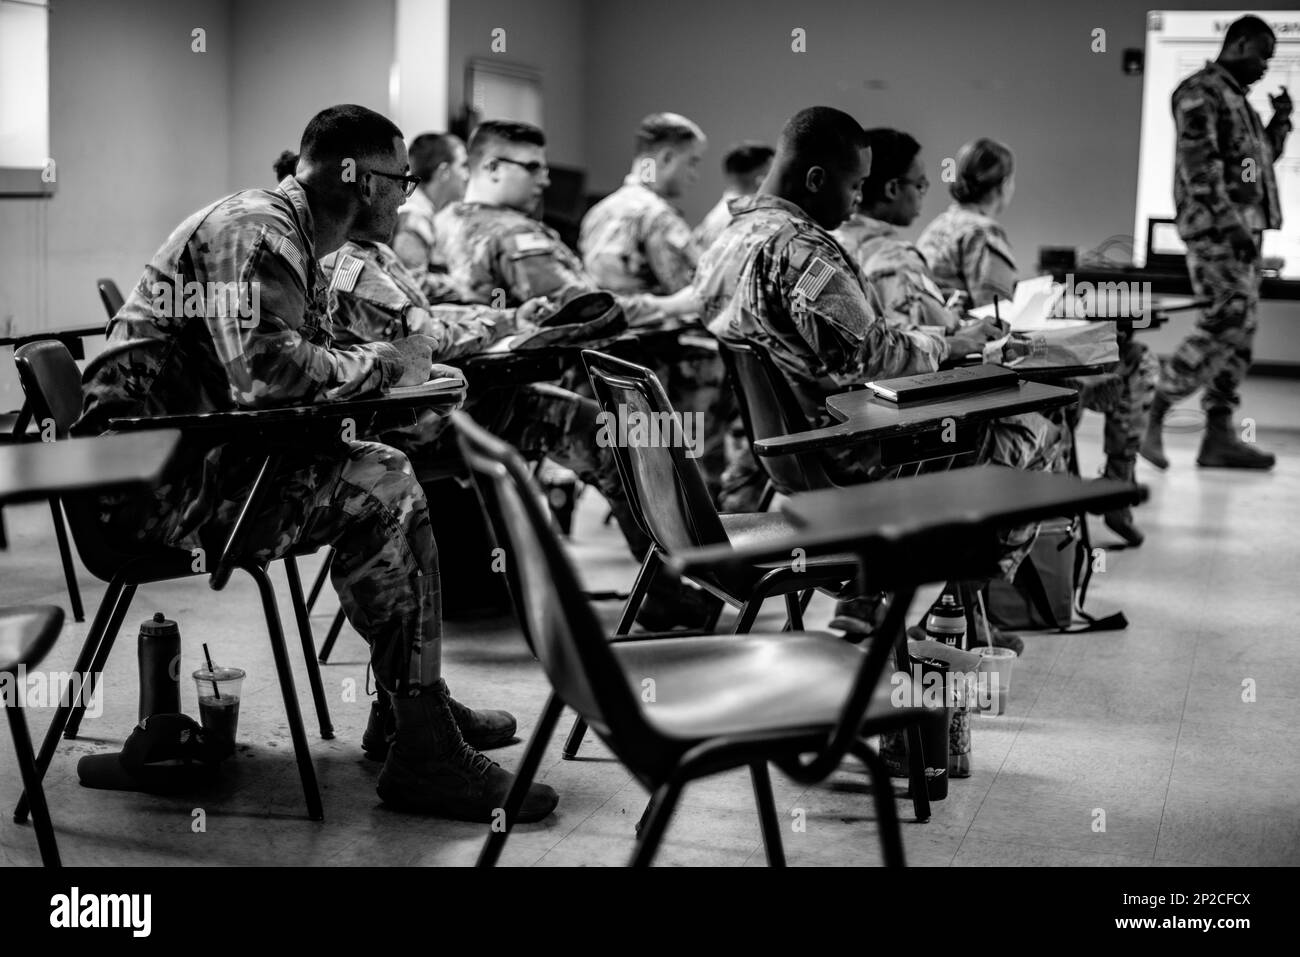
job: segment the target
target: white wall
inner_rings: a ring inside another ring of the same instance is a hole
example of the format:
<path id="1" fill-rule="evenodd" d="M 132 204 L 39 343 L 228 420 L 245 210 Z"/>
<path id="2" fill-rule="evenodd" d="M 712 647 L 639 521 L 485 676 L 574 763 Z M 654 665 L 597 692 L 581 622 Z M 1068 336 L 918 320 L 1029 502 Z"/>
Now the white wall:
<path id="1" fill-rule="evenodd" d="M 387 114 L 389 109 L 389 76 L 394 53 L 395 0 L 233 0 L 233 17 L 236 30 L 231 73 L 230 104 L 231 129 L 227 144 L 230 189 L 273 185 L 272 162 L 283 149 L 297 149 L 304 126 L 316 112 L 332 104 L 355 103 Z"/>
<path id="2" fill-rule="evenodd" d="M 1033 273 L 1042 244 L 1092 248 L 1112 235 L 1132 233 L 1136 194 L 1142 77 L 1122 74 L 1122 48 L 1144 46 L 1147 0 L 989 0 L 957 5 L 948 0 L 911 0 L 905 3 L 865 3 L 860 0 L 709 0 L 657 0 L 591 0 L 585 5 L 587 66 L 584 100 L 586 154 L 594 190 L 612 190 L 628 169 L 631 132 L 640 116 L 659 109 L 682 112 L 701 124 L 712 141 L 701 183 L 682 203 L 688 218 L 696 222 L 716 200 L 721 188 L 720 157 L 729 144 L 749 137 L 774 142 L 783 120 L 802 107 L 824 103 L 847 110 L 868 126 L 893 126 L 913 133 L 922 143 L 933 187 L 914 234 L 949 203 L 939 164 L 968 140 L 985 134 L 1006 141 L 1017 154 L 1017 196 L 1003 218 L 1024 273 Z M 1256 352 L 1258 359 L 1300 361 L 1300 304 L 1269 303 L 1262 312 Z M 1150 335 L 1154 347 L 1169 352 L 1191 320 L 1180 320 L 1170 331 Z M 1177 9 L 1221 9 L 1232 4 L 1178 0 Z M 791 30 L 805 29 L 807 53 L 791 52 Z M 1093 29 L 1106 30 L 1106 53 L 1092 53 Z"/>
<path id="3" fill-rule="evenodd" d="M 222 0 L 59 0 L 50 16 L 51 154 L 56 163 L 57 191 L 50 200 L 0 200 L 0 324 L 9 319 L 15 332 L 89 324 L 105 319 L 93 282 L 101 276 L 112 277 L 126 290 L 138 277 L 144 262 L 185 215 L 223 192 L 228 183 L 225 142 L 230 116 L 228 97 L 230 10 Z M 16 408 L 18 390 L 13 374 L 0 370 L 0 409 Z M 207 53 L 191 52 L 191 30 L 205 28 Z"/>
<path id="4" fill-rule="evenodd" d="M 451 60 L 449 81 L 451 116 L 458 115 L 464 103 L 464 69 L 470 57 L 493 57 L 539 70 L 542 77 L 545 125 L 549 160 L 558 165 L 587 166 L 585 99 L 591 85 L 604 81 L 598 74 L 588 74 L 589 43 L 585 30 L 591 7 L 582 0 L 451 0 Z M 497 28 L 505 29 L 506 49 L 504 53 L 492 52 L 492 31 Z"/>

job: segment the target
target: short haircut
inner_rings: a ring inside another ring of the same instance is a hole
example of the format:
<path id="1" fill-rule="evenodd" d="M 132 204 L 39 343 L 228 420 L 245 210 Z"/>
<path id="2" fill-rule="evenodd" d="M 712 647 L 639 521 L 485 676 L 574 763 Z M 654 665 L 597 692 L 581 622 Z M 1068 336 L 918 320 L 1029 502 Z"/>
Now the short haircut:
<path id="1" fill-rule="evenodd" d="M 468 148 L 469 163 L 472 168 L 478 167 L 494 143 L 520 143 L 542 147 L 546 145 L 545 135 L 541 129 L 529 123 L 511 121 L 489 120 L 481 123 L 476 127 L 469 139 Z"/>
<path id="2" fill-rule="evenodd" d="M 884 188 L 890 181 L 904 176 L 921 149 L 920 143 L 907 133 L 887 128 L 875 128 L 866 131 L 866 137 L 872 153 L 871 169 L 862 186 L 862 203 L 867 204 L 884 199 Z"/>
<path id="3" fill-rule="evenodd" d="M 705 135 L 699 126 L 684 116 L 674 113 L 664 112 L 651 114 L 643 118 L 636 134 L 635 147 L 636 155 L 640 156 L 645 155 L 665 146 L 677 146 L 685 143 L 705 140 Z"/>
<path id="4" fill-rule="evenodd" d="M 816 106 L 801 110 L 788 120 L 780 133 L 779 148 L 786 162 L 796 159 L 805 166 L 833 167 L 842 170 L 850 168 L 857 159 L 857 153 L 867 145 L 864 131 L 858 122 L 847 113 L 831 107 Z"/>
<path id="5" fill-rule="evenodd" d="M 300 155 L 313 164 L 337 163 L 346 158 L 354 159 L 390 155 L 393 151 L 393 141 L 403 139 L 400 129 L 383 115 L 362 106 L 347 104 L 329 107 L 316 114 L 308 124 L 301 139 Z"/>
<path id="6" fill-rule="evenodd" d="M 273 163 L 273 169 L 277 183 L 281 181 L 285 178 L 295 173 L 298 159 L 298 153 L 291 150 L 284 150 Z"/>
<path id="7" fill-rule="evenodd" d="M 952 198 L 959 203 L 976 203 L 981 201 L 1006 180 L 1014 170 L 1014 157 L 1010 149 L 997 141 L 987 138 L 980 138 L 961 147 L 956 157 L 956 178 L 949 188 Z"/>
<path id="8" fill-rule="evenodd" d="M 411 174 L 426 182 L 431 179 L 441 165 L 445 163 L 449 164 L 455 162 L 456 148 L 462 144 L 458 136 L 448 133 L 424 133 L 417 136 L 411 143 L 409 149 L 409 159 Z"/>
<path id="9" fill-rule="evenodd" d="M 1254 15 L 1245 15 L 1230 24 L 1224 36 L 1224 46 L 1228 45 L 1240 39 L 1247 40 L 1262 36 L 1267 36 L 1275 39 L 1275 33 L 1264 20 Z"/>
<path id="10" fill-rule="evenodd" d="M 731 148 L 724 156 L 722 166 L 724 173 L 729 176 L 742 176 L 752 174 L 771 160 L 774 154 L 774 149 L 766 144 L 747 142 Z"/>

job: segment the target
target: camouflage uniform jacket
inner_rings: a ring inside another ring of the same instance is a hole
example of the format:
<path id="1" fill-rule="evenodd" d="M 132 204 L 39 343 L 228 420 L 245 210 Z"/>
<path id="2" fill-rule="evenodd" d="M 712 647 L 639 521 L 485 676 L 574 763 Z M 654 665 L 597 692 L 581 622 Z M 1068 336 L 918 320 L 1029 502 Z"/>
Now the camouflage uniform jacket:
<path id="1" fill-rule="evenodd" d="M 709 253 L 725 254 L 729 261 L 713 260 L 713 270 L 723 274 L 735 271 L 735 293 L 709 328 L 723 340 L 757 341 L 767 348 L 788 377 L 806 414 L 815 422 L 826 422 L 825 398 L 853 384 L 879 378 L 934 371 L 947 354 L 945 341 L 922 332 L 892 327 L 882 320 L 877 297 L 841 245 L 794 204 L 777 197 L 760 194 L 742 208 Z"/>
<path id="2" fill-rule="evenodd" d="M 973 306 L 981 306 L 998 299 L 1013 299 L 1016 280 L 1016 267 L 1011 245 L 1000 224 L 993 218 L 954 203 L 927 226 L 917 241 L 918 250 L 930 266 L 935 280 L 945 298 L 955 291 L 967 292 Z"/>
<path id="3" fill-rule="evenodd" d="M 389 247 L 378 243 L 352 241 L 322 259 L 321 265 L 328 279 L 327 308 L 330 332 L 338 346 L 391 340 L 411 335 L 426 335 L 437 341 L 432 354 L 434 362 L 449 362 L 462 356 L 480 352 L 499 339 L 515 331 L 514 310 L 500 311 L 479 305 L 430 304 L 418 282 Z"/>
<path id="4" fill-rule="evenodd" d="M 553 229 L 515 209 L 475 202 L 457 202 L 441 209 L 435 218 L 438 251 L 448 266 L 450 279 L 461 292 L 463 302 L 483 304 L 498 309 L 515 308 L 530 299 L 545 296 L 558 306 L 575 295 L 601 289 L 574 253 Z M 647 295 L 616 295 L 630 323 L 654 318 L 657 308 Z"/>
<path id="5" fill-rule="evenodd" d="M 649 293 L 669 296 L 690 284 L 700 255 L 689 227 L 678 211 L 668 201 L 630 175 L 620 188 L 592 207 L 582 221 L 579 244 L 588 272 L 601 287 L 615 293 Z"/>
<path id="6" fill-rule="evenodd" d="M 1181 82 L 1172 95 L 1171 106 L 1177 132 L 1174 189 L 1179 235 L 1185 240 L 1196 240 L 1236 222 L 1251 232 L 1280 228 L 1282 219 L 1273 165 L 1283 149 L 1290 122 L 1271 123 L 1266 129 L 1247 99 L 1246 91 L 1226 69 L 1211 61 L 1206 66 Z"/>
<path id="7" fill-rule="evenodd" d="M 724 191 L 722 198 L 707 214 L 693 232 L 692 236 L 701 255 L 710 247 L 733 217 L 729 203 L 741 198 L 741 194 L 733 190 L 729 189 Z"/>
<path id="8" fill-rule="evenodd" d="M 397 226 L 391 245 L 393 251 L 401 262 L 417 280 L 425 297 L 432 303 L 456 301 L 459 297 L 447 274 L 447 268 L 437 250 L 435 226 L 436 211 L 431 200 L 418 188 L 399 210 Z"/>
<path id="9" fill-rule="evenodd" d="M 832 234 L 844 247 L 883 300 L 886 320 L 894 325 L 909 326 L 921 325 L 950 327 L 962 318 L 960 310 L 946 308 L 944 297 L 933 279 L 928 265 L 916 246 L 899 237 L 895 226 L 859 213 L 855 213 Z"/>
<path id="10" fill-rule="evenodd" d="M 83 414 L 72 429 L 80 435 L 104 432 L 109 418 L 204 412 L 296 404 L 355 397 L 387 387 L 402 377 L 403 359 L 390 343 L 377 343 L 335 348 L 325 322 L 325 279 L 314 254 L 312 218 L 304 192 L 296 179 L 288 178 L 274 190 L 250 189 L 226 197 L 186 218 L 156 253 L 109 328 L 108 347 L 140 338 L 163 343 L 157 349 L 141 350 L 99 363 L 83 385 Z M 219 488 L 246 460 L 247 452 L 226 445 L 214 449 L 185 442 L 155 494 L 157 526 L 141 529 L 138 536 L 184 547 L 197 543 L 196 529 L 211 517 L 222 497 Z M 231 448 L 228 468 L 222 468 L 222 451 Z"/>

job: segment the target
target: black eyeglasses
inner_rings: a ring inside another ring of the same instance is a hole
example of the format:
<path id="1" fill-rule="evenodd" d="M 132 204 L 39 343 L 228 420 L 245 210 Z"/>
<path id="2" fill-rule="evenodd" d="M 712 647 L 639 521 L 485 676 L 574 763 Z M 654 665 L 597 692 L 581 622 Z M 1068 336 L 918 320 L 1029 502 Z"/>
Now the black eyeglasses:
<path id="1" fill-rule="evenodd" d="M 409 198 L 422 181 L 420 177 L 407 174 L 400 174 L 392 173 L 376 170 L 368 170 L 371 174 L 385 178 L 401 182 L 405 196 Z"/>
<path id="2" fill-rule="evenodd" d="M 545 162 L 535 161 L 524 162 L 505 157 L 498 156 L 493 158 L 499 162 L 503 162 L 518 166 L 525 170 L 531 176 L 536 177 L 540 174 L 549 174 L 549 167 Z"/>

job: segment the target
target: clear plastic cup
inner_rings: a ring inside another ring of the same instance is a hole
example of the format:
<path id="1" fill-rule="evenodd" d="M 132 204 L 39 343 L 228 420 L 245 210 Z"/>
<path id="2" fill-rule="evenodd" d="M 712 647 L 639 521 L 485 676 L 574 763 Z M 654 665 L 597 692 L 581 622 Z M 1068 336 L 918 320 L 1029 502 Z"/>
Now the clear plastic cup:
<path id="1" fill-rule="evenodd" d="M 233 746 L 236 740 L 242 683 L 247 674 L 241 669 L 229 667 L 218 667 L 213 670 L 202 668 L 193 672 L 198 698 L 201 725 L 211 735 Z"/>
<path id="2" fill-rule="evenodd" d="M 979 711 L 993 715 L 1000 715 L 1006 713 L 1012 674 L 1017 655 L 1012 649 L 984 646 L 977 646 L 970 650 L 981 656 L 979 668 L 977 693 L 974 697 Z"/>

